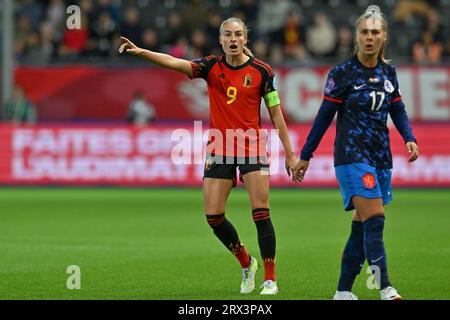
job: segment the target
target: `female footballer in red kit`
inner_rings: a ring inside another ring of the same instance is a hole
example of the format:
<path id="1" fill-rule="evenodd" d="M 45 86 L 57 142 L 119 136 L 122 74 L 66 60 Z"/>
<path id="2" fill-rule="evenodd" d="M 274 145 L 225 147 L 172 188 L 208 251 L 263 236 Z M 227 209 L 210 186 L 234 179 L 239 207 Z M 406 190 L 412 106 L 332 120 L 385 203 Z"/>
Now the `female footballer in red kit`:
<path id="1" fill-rule="evenodd" d="M 240 178 L 244 184 L 249 196 L 253 219 L 256 226 L 260 251 L 264 265 L 264 279 L 261 294 L 273 295 L 278 293 L 275 271 L 276 238 L 269 211 L 269 166 L 264 135 L 260 129 L 260 104 L 263 97 L 273 125 L 277 130 L 286 155 L 285 166 L 289 176 L 299 160 L 292 149 L 285 121 L 281 110 L 279 97 L 273 83 L 274 73 L 269 65 L 254 57 L 247 47 L 248 37 L 248 30 L 244 22 L 238 18 L 232 17 L 222 23 L 219 34 L 219 40 L 225 54 L 219 56 L 210 56 L 190 61 L 139 48 L 126 38 L 121 38 L 124 42 L 119 49 L 120 54 L 124 52 L 145 58 L 160 66 L 186 74 L 190 78 L 202 78 L 207 81 L 210 104 L 210 128 L 214 134 L 210 133 L 207 148 L 203 182 L 204 208 L 207 221 L 214 233 L 239 261 L 242 269 L 242 280 L 240 290 L 242 294 L 251 293 L 255 287 L 255 275 L 258 268 L 257 259 L 249 254 L 240 240 L 236 230 L 225 215 L 226 203 L 231 190 L 236 184 L 236 170 L 239 166 Z M 239 140 L 243 132 L 247 132 L 245 139 Z M 230 130 L 236 134 L 228 140 Z M 218 139 L 218 133 L 222 135 L 222 139 Z"/>

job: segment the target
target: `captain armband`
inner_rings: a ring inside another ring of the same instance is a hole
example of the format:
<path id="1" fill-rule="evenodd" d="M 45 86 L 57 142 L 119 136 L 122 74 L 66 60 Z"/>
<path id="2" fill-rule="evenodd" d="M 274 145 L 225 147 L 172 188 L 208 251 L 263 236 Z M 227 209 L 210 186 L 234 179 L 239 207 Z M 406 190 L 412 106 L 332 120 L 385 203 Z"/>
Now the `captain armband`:
<path id="1" fill-rule="evenodd" d="M 280 104 L 280 101 L 279 96 L 277 91 L 273 91 L 268 93 L 264 96 L 264 99 L 265 103 L 268 108 L 276 106 Z"/>

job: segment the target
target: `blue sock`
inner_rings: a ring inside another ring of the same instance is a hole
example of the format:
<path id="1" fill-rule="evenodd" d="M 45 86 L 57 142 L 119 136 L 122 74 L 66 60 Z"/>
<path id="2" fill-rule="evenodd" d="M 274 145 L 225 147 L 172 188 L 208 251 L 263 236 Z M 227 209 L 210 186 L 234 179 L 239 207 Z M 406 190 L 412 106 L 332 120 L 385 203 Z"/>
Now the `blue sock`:
<path id="1" fill-rule="evenodd" d="M 342 255 L 341 264 L 341 271 L 338 286 L 338 291 L 351 291 L 354 281 L 356 277 L 360 272 L 365 260 L 364 241 L 364 230 L 363 223 L 358 221 L 352 221 L 351 233 L 348 239 L 344 250 Z"/>
<path id="2" fill-rule="evenodd" d="M 380 275 L 379 283 L 376 274 L 376 269 L 371 272 L 375 274 L 376 280 L 381 289 L 391 285 L 388 277 L 386 253 L 384 245 L 383 238 L 384 222 L 385 220 L 383 216 L 374 216 L 364 222 L 364 247 L 369 266 L 379 268 Z"/>

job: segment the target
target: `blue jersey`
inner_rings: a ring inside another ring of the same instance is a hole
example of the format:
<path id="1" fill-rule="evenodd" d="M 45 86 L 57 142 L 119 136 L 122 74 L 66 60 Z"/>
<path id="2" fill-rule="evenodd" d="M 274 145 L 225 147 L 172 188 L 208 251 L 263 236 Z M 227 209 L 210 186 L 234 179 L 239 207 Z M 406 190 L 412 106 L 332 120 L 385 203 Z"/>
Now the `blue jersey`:
<path id="1" fill-rule="evenodd" d="M 324 92 L 324 98 L 310 133 L 301 154 L 302 160 L 309 160 L 337 112 L 337 121 L 334 154 L 335 166 L 342 164 L 362 162 L 377 168 L 392 168 L 392 156 L 390 148 L 389 131 L 387 127 L 388 113 L 405 142 L 416 141 L 411 130 L 404 105 L 402 101 L 395 69 L 394 67 L 379 60 L 375 68 L 368 68 L 362 65 L 356 55 L 347 61 L 332 68 L 329 73 Z"/>

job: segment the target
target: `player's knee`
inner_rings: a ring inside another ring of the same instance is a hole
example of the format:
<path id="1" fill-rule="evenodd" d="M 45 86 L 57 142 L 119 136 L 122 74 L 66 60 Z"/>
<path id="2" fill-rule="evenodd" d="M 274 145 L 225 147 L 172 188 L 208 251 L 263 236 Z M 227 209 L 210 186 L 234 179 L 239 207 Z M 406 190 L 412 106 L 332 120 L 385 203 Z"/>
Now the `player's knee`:
<path id="1" fill-rule="evenodd" d="M 217 213 L 218 212 L 224 212 L 225 210 L 225 205 L 222 203 L 220 203 L 217 201 L 206 200 L 204 206 L 204 210 L 206 215 L 212 214 L 212 215 Z"/>
<path id="2" fill-rule="evenodd" d="M 269 206 L 269 201 L 268 197 L 261 197 L 257 199 L 250 199 L 250 204 L 253 210 L 261 208 L 268 208 Z"/>

